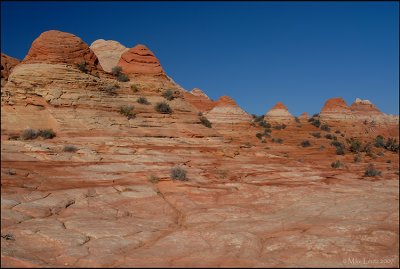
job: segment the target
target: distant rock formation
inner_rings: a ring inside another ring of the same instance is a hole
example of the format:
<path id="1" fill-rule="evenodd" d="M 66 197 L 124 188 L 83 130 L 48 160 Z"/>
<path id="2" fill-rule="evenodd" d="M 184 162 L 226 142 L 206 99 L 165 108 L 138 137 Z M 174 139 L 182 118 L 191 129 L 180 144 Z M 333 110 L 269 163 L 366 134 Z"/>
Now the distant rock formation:
<path id="1" fill-rule="evenodd" d="M 211 122 L 216 123 L 231 123 L 250 122 L 252 118 L 249 114 L 240 108 L 233 99 L 228 96 L 221 96 L 216 103 L 215 107 L 207 113 L 207 117 Z"/>
<path id="2" fill-rule="evenodd" d="M 7 80 L 9 75 L 14 67 L 18 64 L 20 63 L 20 61 L 3 53 L 1 53 L 1 79 L 3 79 Z"/>
<path id="3" fill-rule="evenodd" d="M 72 34 L 55 30 L 51 30 L 42 33 L 33 43 L 28 53 L 22 62 L 23 64 L 44 63 L 50 63 L 54 64 L 61 63 L 76 65 L 84 61 L 86 62 L 86 66 L 89 71 L 97 69 L 98 70 L 102 70 L 97 57 L 87 44 L 78 37 Z"/>
<path id="4" fill-rule="evenodd" d="M 216 102 L 212 101 L 204 92 L 197 88 L 194 88 L 192 91 L 188 92 L 184 92 L 184 96 L 185 100 L 186 100 L 200 111 L 203 112 L 209 111 L 216 106 Z"/>
<path id="5" fill-rule="evenodd" d="M 361 100 L 360 98 L 356 98 L 356 99 L 351 106 L 351 110 L 362 114 L 382 114 L 382 112 L 377 109 L 375 105 L 374 105 L 368 100 Z"/>
<path id="6" fill-rule="evenodd" d="M 118 66 L 121 66 L 125 74 L 134 74 L 145 75 L 160 76 L 166 75 L 160 64 L 159 60 L 155 56 L 146 46 L 139 44 L 123 53 L 118 63 Z"/>
<path id="7" fill-rule="evenodd" d="M 300 119 L 307 120 L 309 118 L 309 114 L 307 112 L 303 112 L 298 118 Z"/>
<path id="8" fill-rule="evenodd" d="M 92 43 L 90 47 L 97 57 L 104 71 L 111 72 L 113 67 L 117 66 L 122 54 L 129 49 L 124 46 L 116 41 L 110 40 L 98 39 Z"/>
<path id="9" fill-rule="evenodd" d="M 267 121 L 280 122 L 285 122 L 294 120 L 294 119 L 293 115 L 289 112 L 287 108 L 282 102 L 278 102 L 267 114 L 266 112 L 265 118 Z"/>

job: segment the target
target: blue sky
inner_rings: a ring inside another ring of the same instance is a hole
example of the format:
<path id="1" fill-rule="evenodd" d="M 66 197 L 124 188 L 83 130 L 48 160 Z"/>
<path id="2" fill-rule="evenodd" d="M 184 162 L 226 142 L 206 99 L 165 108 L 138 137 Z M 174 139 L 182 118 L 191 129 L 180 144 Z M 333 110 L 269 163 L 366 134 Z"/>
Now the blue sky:
<path id="1" fill-rule="evenodd" d="M 167 74 L 188 91 L 197 86 L 214 100 L 223 95 L 229 95 L 248 113 L 264 114 L 279 101 L 283 102 L 295 116 L 303 112 L 318 113 L 327 99 L 333 97 L 343 97 L 349 105 L 358 97 L 371 100 L 382 112 L 399 115 L 399 2 L 147 2 L 7 2 L 1 1 L 1 52 L 23 60 L 34 39 L 46 30 L 56 29 L 77 35 L 90 45 L 96 39 L 116 40 L 128 47 L 141 43 L 149 47 L 156 55 Z"/>

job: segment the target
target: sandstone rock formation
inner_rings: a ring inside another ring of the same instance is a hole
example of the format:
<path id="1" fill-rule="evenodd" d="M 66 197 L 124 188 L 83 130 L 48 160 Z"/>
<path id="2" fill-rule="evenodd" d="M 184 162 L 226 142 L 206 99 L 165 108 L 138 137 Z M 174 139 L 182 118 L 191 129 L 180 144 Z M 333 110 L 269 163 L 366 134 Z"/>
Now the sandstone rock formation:
<path id="1" fill-rule="evenodd" d="M 326 119 L 348 119 L 350 118 L 352 113 L 351 112 L 349 107 L 346 103 L 344 99 L 340 97 L 336 98 L 331 98 L 326 101 L 320 113 L 321 118 Z"/>
<path id="2" fill-rule="evenodd" d="M 118 65 L 122 67 L 124 73 L 129 75 L 132 74 L 148 75 L 157 76 L 165 76 L 164 70 L 162 68 L 159 61 L 155 56 L 146 46 L 140 44 L 126 51 L 122 54 L 120 59 Z"/>
<path id="3" fill-rule="evenodd" d="M 371 147 L 371 155 L 361 152 L 359 162 L 354 161 L 355 154 L 347 149 L 346 139 L 359 136 L 357 127 L 365 125 L 347 121 L 333 121 L 334 127 L 340 130 L 336 140 L 346 146 L 346 155 L 337 155 L 329 139 L 310 136 L 318 128 L 305 121 L 300 124 L 291 121 L 284 129 L 270 128 L 270 136 L 260 140 L 255 135 L 266 131 L 229 97 L 223 96 L 208 110 L 212 102 L 199 90 L 183 91 L 174 82 L 159 76 L 138 76 L 130 82 L 121 82 L 101 71 L 99 77 L 84 73 L 64 62 L 20 63 L 14 68 L 1 92 L 1 267 L 298 267 L 352 267 L 354 261 L 368 257 L 368 261 L 384 260 L 386 264 L 369 262 L 366 266 L 398 268 L 399 236 L 399 154 L 382 148 Z M 52 139 L 23 139 L 20 135 L 25 128 L 54 130 L 57 136 Z M 388 138 L 388 125 L 383 125 L 363 137 L 363 144 L 373 141 L 378 133 Z M 171 173 L 173 167 L 180 167 L 187 172 L 187 181 L 173 180 Z M 158 113 L 153 106 L 163 100 L 173 109 L 171 114 Z M 162 97 L 162 91 L 169 88 L 184 93 L 169 101 Z M 364 172 L 370 162 L 383 174 L 375 177 L 366 177 Z M 129 119 L 119 112 L 122 106 L 133 106 L 134 117 Z M 211 129 L 201 124 L 198 112 L 205 108 L 203 115 L 213 123 Z M 345 164 L 336 170 L 330 166 L 336 159 Z M 116 84 L 120 87 L 112 94 L 105 89 Z M 301 147 L 303 140 L 310 140 L 310 147 Z M 141 97 L 147 100 L 148 104 L 136 102 Z M 281 138 L 283 143 L 274 143 L 273 138 Z M 136 92 L 131 89 L 132 83 L 137 86 Z M 280 104 L 277 109 L 286 110 Z"/>
<path id="4" fill-rule="evenodd" d="M 110 40 L 98 39 L 91 44 L 90 49 L 94 52 L 98 59 L 104 71 L 111 72 L 113 67 L 117 66 L 121 57 L 121 55 L 129 49 L 124 46 L 116 41 Z"/>
<path id="5" fill-rule="evenodd" d="M 2 81 L 3 79 L 7 80 L 9 75 L 14 67 L 20 62 L 19 60 L 6 55 L 2 53 L 1 54 L 1 77 Z"/>
<path id="6" fill-rule="evenodd" d="M 251 120 L 251 116 L 246 112 L 239 107 L 233 99 L 228 96 L 223 96 L 218 99 L 215 105 L 213 109 L 212 109 L 206 114 L 209 120 L 214 123 L 227 123 L 225 124 L 233 123 L 248 122 Z"/>
<path id="7" fill-rule="evenodd" d="M 42 33 L 33 43 L 28 53 L 22 62 L 25 64 L 42 63 L 57 64 L 66 64 L 75 65 L 85 61 L 89 71 L 94 70 L 102 70 L 102 69 L 96 56 L 90 48 L 78 37 L 72 34 L 55 30 L 51 30 Z"/>
<path id="8" fill-rule="evenodd" d="M 307 112 L 303 112 L 298 118 L 304 120 L 308 120 L 309 116 Z"/>
<path id="9" fill-rule="evenodd" d="M 197 88 L 195 88 L 191 90 L 193 91 L 188 92 L 184 92 L 184 98 L 201 112 L 206 112 L 211 110 L 216 104 L 216 102 L 212 101 L 204 92 Z"/>
<path id="10" fill-rule="evenodd" d="M 376 107 L 376 106 L 372 104 L 369 100 L 362 100 L 358 98 L 356 98 L 356 99 L 351 106 L 351 110 L 358 113 L 370 115 L 373 114 L 382 114 Z"/>
<path id="11" fill-rule="evenodd" d="M 294 120 L 294 119 L 293 115 L 289 112 L 287 108 L 282 102 L 278 102 L 270 111 L 266 113 L 265 118 L 267 121 L 278 122 L 289 122 Z"/>

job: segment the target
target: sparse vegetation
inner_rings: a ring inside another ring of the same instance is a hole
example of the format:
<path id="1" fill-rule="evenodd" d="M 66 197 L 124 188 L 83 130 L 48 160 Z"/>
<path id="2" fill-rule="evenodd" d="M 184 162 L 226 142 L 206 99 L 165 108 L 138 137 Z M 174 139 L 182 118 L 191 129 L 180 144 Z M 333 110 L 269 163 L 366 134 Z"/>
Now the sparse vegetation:
<path id="1" fill-rule="evenodd" d="M 10 233 L 5 233 L 7 234 L 1 234 L 1 237 L 5 239 L 6 240 L 8 240 L 15 241 L 15 237 L 14 235 Z"/>
<path id="2" fill-rule="evenodd" d="M 144 97 L 140 97 L 137 99 L 137 103 L 141 104 L 148 105 L 150 104 L 146 98 Z"/>
<path id="3" fill-rule="evenodd" d="M 111 72 L 114 76 L 118 76 L 122 71 L 122 67 L 118 66 L 114 66 L 113 68 L 112 66 L 112 70 Z"/>
<path id="4" fill-rule="evenodd" d="M 200 116 L 199 119 L 201 124 L 205 126 L 206 127 L 210 128 L 212 127 L 212 123 L 205 117 L 204 116 Z"/>
<path id="5" fill-rule="evenodd" d="M 331 163 L 331 167 L 336 169 L 339 168 L 343 167 L 345 165 L 338 160 L 336 160 L 336 161 Z"/>
<path id="6" fill-rule="evenodd" d="M 296 123 L 300 123 L 300 119 L 297 117 L 294 118 L 294 119 Z"/>
<path id="7" fill-rule="evenodd" d="M 39 130 L 38 132 L 40 134 L 38 135 L 44 138 L 45 139 L 51 139 L 55 137 L 56 136 L 55 132 L 51 129 L 47 129 L 43 130 Z"/>
<path id="8" fill-rule="evenodd" d="M 354 162 L 357 163 L 362 161 L 362 157 L 360 153 L 357 153 L 354 157 Z"/>
<path id="9" fill-rule="evenodd" d="M 125 74 L 121 73 L 116 77 L 118 81 L 123 82 L 128 82 L 129 80 L 128 76 Z"/>
<path id="10" fill-rule="evenodd" d="M 134 84 L 133 83 L 130 87 L 133 93 L 134 92 L 135 93 L 139 91 L 139 89 L 138 85 Z"/>
<path id="11" fill-rule="evenodd" d="M 369 164 L 365 171 L 364 176 L 369 177 L 373 177 L 381 175 L 381 171 L 380 171 L 376 169 L 375 168 L 373 164 Z"/>
<path id="12" fill-rule="evenodd" d="M 315 132 L 311 133 L 312 136 L 318 138 L 322 137 L 321 136 L 321 133 L 319 132 Z"/>
<path id="13" fill-rule="evenodd" d="M 152 174 L 149 178 L 149 181 L 154 184 L 159 182 L 159 178 L 157 176 L 153 175 Z"/>
<path id="14" fill-rule="evenodd" d="M 265 120 L 260 120 L 258 123 L 260 124 L 258 125 L 264 128 L 269 129 L 271 128 L 271 124 L 266 122 Z"/>
<path id="15" fill-rule="evenodd" d="M 332 140 L 334 137 L 335 136 L 329 133 L 325 135 L 325 138 L 328 139 Z"/>
<path id="16" fill-rule="evenodd" d="M 168 104 L 164 102 L 160 102 L 155 105 L 155 110 L 160 113 L 165 114 L 171 114 L 172 112 L 172 110 Z"/>
<path id="17" fill-rule="evenodd" d="M 277 125 L 273 127 L 274 129 L 279 130 L 284 129 L 288 126 L 284 124 L 280 124 L 282 125 Z"/>
<path id="18" fill-rule="evenodd" d="M 187 177 L 186 172 L 183 168 L 179 167 L 175 167 L 171 169 L 171 177 L 173 180 L 188 181 Z"/>
<path id="19" fill-rule="evenodd" d="M 109 85 L 105 86 L 104 91 L 110 95 L 115 95 L 117 94 L 116 91 L 119 87 L 119 85 L 117 84 L 113 84 L 115 85 Z"/>
<path id="20" fill-rule="evenodd" d="M 77 67 L 81 72 L 88 73 L 89 70 L 87 69 L 87 65 L 86 61 L 81 61 L 80 63 L 76 64 Z"/>
<path id="21" fill-rule="evenodd" d="M 362 142 L 360 140 L 353 138 L 352 138 L 348 140 L 349 145 L 350 143 L 349 150 L 352 152 L 356 152 L 356 153 L 361 151 L 362 147 Z"/>
<path id="22" fill-rule="evenodd" d="M 120 107 L 120 112 L 119 110 L 120 114 L 121 114 L 127 117 L 129 119 L 127 120 L 135 118 L 136 114 L 133 111 L 134 107 L 131 105 L 124 105 Z"/>
<path id="23" fill-rule="evenodd" d="M 325 131 L 330 132 L 331 129 L 330 128 L 327 124 L 322 124 L 320 127 L 321 130 Z"/>
<path id="24" fill-rule="evenodd" d="M 34 130 L 29 128 L 30 129 L 26 129 L 21 133 L 20 137 L 24 140 L 29 140 L 37 138 L 39 134 L 38 132 Z"/>
<path id="25" fill-rule="evenodd" d="M 272 142 L 282 144 L 283 143 L 283 139 L 279 138 L 272 138 Z"/>
<path id="26" fill-rule="evenodd" d="M 112 72 L 111 73 L 116 77 L 118 81 L 122 82 L 126 82 L 130 80 L 129 79 L 122 71 L 122 68 L 120 66 L 116 66 L 112 68 Z"/>
<path id="27" fill-rule="evenodd" d="M 310 147 L 311 145 L 310 141 L 309 140 L 305 140 L 301 142 L 301 146 L 304 147 Z"/>
<path id="28" fill-rule="evenodd" d="M 340 134 L 342 132 L 340 130 L 336 130 L 335 132 L 336 134 Z"/>
<path id="29" fill-rule="evenodd" d="M 169 101 L 173 100 L 175 98 L 174 96 L 174 92 L 170 89 L 169 89 L 165 91 L 164 92 L 162 95 L 163 97 Z"/>
<path id="30" fill-rule="evenodd" d="M 72 145 L 65 145 L 63 149 L 64 152 L 74 152 L 78 151 L 78 148 L 76 146 Z"/>

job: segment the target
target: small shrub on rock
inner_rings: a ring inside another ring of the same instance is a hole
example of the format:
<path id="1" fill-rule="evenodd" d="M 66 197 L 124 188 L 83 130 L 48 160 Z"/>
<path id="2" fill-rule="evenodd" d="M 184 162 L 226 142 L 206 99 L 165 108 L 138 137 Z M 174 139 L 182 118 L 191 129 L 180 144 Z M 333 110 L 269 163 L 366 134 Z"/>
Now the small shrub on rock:
<path id="1" fill-rule="evenodd" d="M 322 124 L 320 127 L 321 130 L 325 131 L 330 132 L 331 129 L 330 128 L 327 124 Z"/>
<path id="2" fill-rule="evenodd" d="M 55 137 L 56 136 L 55 132 L 51 129 L 47 129 L 43 130 L 39 130 L 38 132 L 40 134 L 38 135 L 44 138 L 45 139 L 51 139 Z"/>
<path id="3" fill-rule="evenodd" d="M 175 98 L 174 96 L 174 92 L 170 89 L 169 89 L 165 91 L 164 92 L 162 95 L 163 97 L 169 101 L 173 100 Z"/>
<path id="4" fill-rule="evenodd" d="M 319 132 L 318 132 L 311 133 L 312 136 L 318 138 L 322 137 L 321 136 L 321 133 Z"/>
<path id="5" fill-rule="evenodd" d="M 116 92 L 117 88 L 118 88 L 120 87 L 116 84 L 114 85 L 109 85 L 105 86 L 104 91 L 110 95 L 114 95 L 118 94 Z"/>
<path id="6" fill-rule="evenodd" d="M 179 167 L 175 167 L 171 169 L 171 177 L 173 180 L 188 181 L 186 174 L 186 172 L 183 168 Z"/>
<path id="7" fill-rule="evenodd" d="M 81 61 L 80 63 L 76 64 L 77 67 L 81 72 L 88 73 L 89 70 L 87 69 L 87 65 L 86 61 Z"/>
<path id="8" fill-rule="evenodd" d="M 131 87 L 132 92 L 136 93 L 137 91 L 138 93 L 139 89 L 138 85 L 134 84 L 132 84 Z"/>
<path id="9" fill-rule="evenodd" d="M 122 73 L 117 76 L 117 80 L 121 82 L 128 82 L 129 80 L 128 76 L 125 74 Z"/>
<path id="10" fill-rule="evenodd" d="M 210 128 L 212 127 L 212 123 L 205 117 L 204 116 L 200 116 L 199 119 L 201 124 L 205 126 L 206 127 Z"/>
<path id="11" fill-rule="evenodd" d="M 38 132 L 32 129 L 26 129 L 21 133 L 20 137 L 24 140 L 29 140 L 37 138 L 39 134 Z"/>
<path id="12" fill-rule="evenodd" d="M 301 142 L 301 146 L 304 147 L 310 147 L 311 145 L 310 141 L 309 140 L 305 140 Z"/>
<path id="13" fill-rule="evenodd" d="M 128 120 L 131 119 L 135 118 L 136 114 L 133 111 L 134 107 L 131 105 L 125 105 L 120 107 L 120 113 L 128 118 Z"/>
<path id="14" fill-rule="evenodd" d="M 76 146 L 72 145 L 65 145 L 63 149 L 64 152 L 74 152 L 78 151 L 78 148 Z"/>
<path id="15" fill-rule="evenodd" d="M 354 158 L 354 162 L 357 163 L 362 161 L 362 158 L 361 153 L 360 155 L 359 153 L 355 155 Z"/>
<path id="16" fill-rule="evenodd" d="M 137 99 L 137 103 L 141 104 L 148 105 L 150 104 L 146 98 L 144 97 L 140 97 Z"/>
<path id="17" fill-rule="evenodd" d="M 160 102 L 155 105 L 155 110 L 160 113 L 165 114 L 171 114 L 172 112 L 172 110 L 168 104 L 164 102 Z"/>
<path id="18" fill-rule="evenodd" d="M 381 171 L 380 171 L 376 169 L 375 168 L 373 164 L 369 164 L 364 174 L 364 176 L 371 177 L 373 177 L 381 175 Z"/>
<path id="19" fill-rule="evenodd" d="M 335 160 L 337 161 L 331 163 L 331 167 L 336 169 L 339 168 L 343 167 L 344 166 L 343 163 L 342 164 L 339 160 Z"/>

